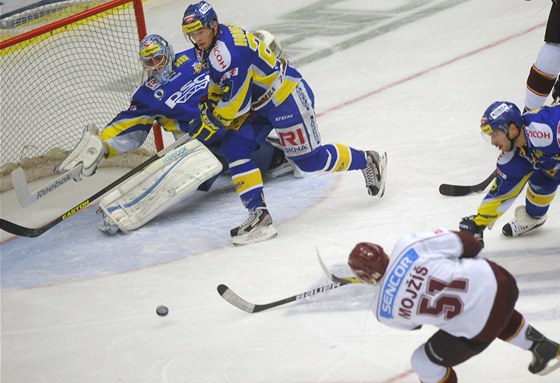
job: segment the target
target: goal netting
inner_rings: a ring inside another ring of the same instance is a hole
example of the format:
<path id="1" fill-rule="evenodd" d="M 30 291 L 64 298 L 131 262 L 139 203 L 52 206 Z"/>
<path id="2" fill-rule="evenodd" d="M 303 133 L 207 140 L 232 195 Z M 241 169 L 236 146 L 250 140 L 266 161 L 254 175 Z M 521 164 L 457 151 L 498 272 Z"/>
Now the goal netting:
<path id="1" fill-rule="evenodd" d="M 131 93 L 142 82 L 142 67 L 137 58 L 139 40 L 146 35 L 141 0 L 87 1 L 83 0 L 39 1 L 36 6 L 17 13 L 0 16 L 0 191 L 12 188 L 10 172 L 17 167 L 23 167 L 29 180 L 40 178 L 53 173 L 54 165 L 60 163 L 78 142 L 87 124 L 94 122 L 100 129 L 111 121 L 118 112 L 128 107 Z M 159 135 L 157 146 L 152 133 L 141 149 L 129 154 L 102 161 L 105 165 L 120 166 L 135 166 L 162 146 Z"/>

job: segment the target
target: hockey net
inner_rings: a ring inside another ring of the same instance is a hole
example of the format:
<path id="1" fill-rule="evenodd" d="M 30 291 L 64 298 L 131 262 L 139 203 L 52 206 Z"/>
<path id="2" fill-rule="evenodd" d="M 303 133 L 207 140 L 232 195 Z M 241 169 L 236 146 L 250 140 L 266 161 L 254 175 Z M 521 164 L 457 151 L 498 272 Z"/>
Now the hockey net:
<path id="1" fill-rule="evenodd" d="M 128 108 L 131 93 L 142 81 L 142 67 L 137 59 L 138 42 L 146 33 L 141 0 L 87 1 L 83 0 L 53 1 L 39 1 L 40 6 L 0 18 L 0 179 L 0 192 L 12 188 L 10 174 L 17 167 L 23 168 L 29 181 L 51 175 L 55 165 L 61 162 L 76 145 L 88 123 L 94 123 L 99 128 L 105 127 L 121 110 Z M 162 147 L 160 128 L 153 131 L 142 147 L 133 152 L 102 161 L 101 165 L 134 167 Z"/>

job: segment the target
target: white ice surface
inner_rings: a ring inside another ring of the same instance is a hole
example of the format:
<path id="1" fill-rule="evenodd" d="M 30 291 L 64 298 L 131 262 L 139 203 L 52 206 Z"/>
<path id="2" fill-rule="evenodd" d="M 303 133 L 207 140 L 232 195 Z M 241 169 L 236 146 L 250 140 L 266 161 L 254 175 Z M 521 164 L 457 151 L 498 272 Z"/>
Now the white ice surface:
<path id="1" fill-rule="evenodd" d="M 522 105 L 527 74 L 543 41 L 544 27 L 551 1 L 493 0 L 401 0 L 237 1 L 214 0 L 220 19 L 252 29 L 265 28 L 275 33 L 314 90 L 323 141 L 388 151 L 389 160 L 387 190 L 382 200 L 367 196 L 360 172 L 341 174 L 311 174 L 303 179 L 282 178 L 266 184 L 267 201 L 280 235 L 270 241 L 236 249 L 230 243 L 229 230 L 247 217 L 227 179 L 221 178 L 215 190 L 198 196 L 133 233 L 108 238 L 95 229 L 100 220 L 91 206 L 35 239 L 15 238 L 1 232 L 1 379 L 2 383 L 149 382 L 299 383 L 418 382 L 410 367 L 410 354 L 435 331 L 432 327 L 409 333 L 380 326 L 369 309 L 372 291 L 365 286 L 349 286 L 262 313 L 248 314 L 226 303 L 215 290 L 222 282 L 253 303 L 266 303 L 328 284 L 315 258 L 315 245 L 335 274 L 351 275 L 345 263 L 348 252 L 357 241 L 374 241 L 390 249 L 398 237 L 410 231 L 430 230 L 439 227 L 456 228 L 461 217 L 475 212 L 483 194 L 454 198 L 439 196 L 438 187 L 441 182 L 465 184 L 481 182 L 493 169 L 497 151 L 480 138 L 478 126 L 481 113 L 493 100 L 506 99 Z M 527 236 L 509 240 L 500 235 L 501 226 L 513 217 L 512 207 L 486 236 L 486 255 L 512 272 L 518 280 L 521 294 L 517 307 L 536 328 L 560 341 L 560 203 L 554 201 L 546 225 Z M 456 368 L 461 382 L 551 383 L 560 381 L 560 371 L 545 377 L 532 376 L 526 369 L 531 354 L 497 340 L 483 353 Z M 64 188 L 25 209 L 19 207 L 13 191 L 1 194 L 1 218 L 32 227 L 43 225 L 122 174 L 122 170 L 112 170 Z M 187 1 L 150 1 L 144 4 L 149 32 L 166 35 L 178 51 L 188 47 L 179 26 Z M 169 306 L 170 314 L 163 319 L 154 313 L 160 303 Z M 46 181 L 33 182 L 35 188 Z"/>

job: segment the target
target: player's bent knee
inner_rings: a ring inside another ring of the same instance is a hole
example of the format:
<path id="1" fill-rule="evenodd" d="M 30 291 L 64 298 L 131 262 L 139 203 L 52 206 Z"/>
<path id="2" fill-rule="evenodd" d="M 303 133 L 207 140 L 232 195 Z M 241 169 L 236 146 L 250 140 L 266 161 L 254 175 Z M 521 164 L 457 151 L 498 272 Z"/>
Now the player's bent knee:
<path id="1" fill-rule="evenodd" d="M 425 351 L 425 344 L 423 344 L 416 349 L 411 358 L 411 363 L 412 367 L 420 379 L 424 383 L 457 383 L 457 378 L 453 369 L 435 364 L 428 357 Z"/>

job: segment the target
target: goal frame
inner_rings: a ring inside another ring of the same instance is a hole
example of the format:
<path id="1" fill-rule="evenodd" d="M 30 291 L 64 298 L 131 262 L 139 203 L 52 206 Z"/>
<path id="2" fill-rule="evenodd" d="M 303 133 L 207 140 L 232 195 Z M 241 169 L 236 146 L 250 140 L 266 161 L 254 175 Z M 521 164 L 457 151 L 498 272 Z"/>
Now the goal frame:
<path id="1" fill-rule="evenodd" d="M 127 3 L 132 3 L 134 8 L 138 31 L 138 42 L 147 35 L 146 25 L 143 10 L 142 0 L 113 0 L 79 13 L 48 24 L 5 40 L 0 42 L 0 49 L 3 49 L 49 32 L 65 26 L 88 18 L 100 13 Z M 157 152 L 163 149 L 163 141 L 161 129 L 156 123 L 153 128 L 154 141 Z"/>

